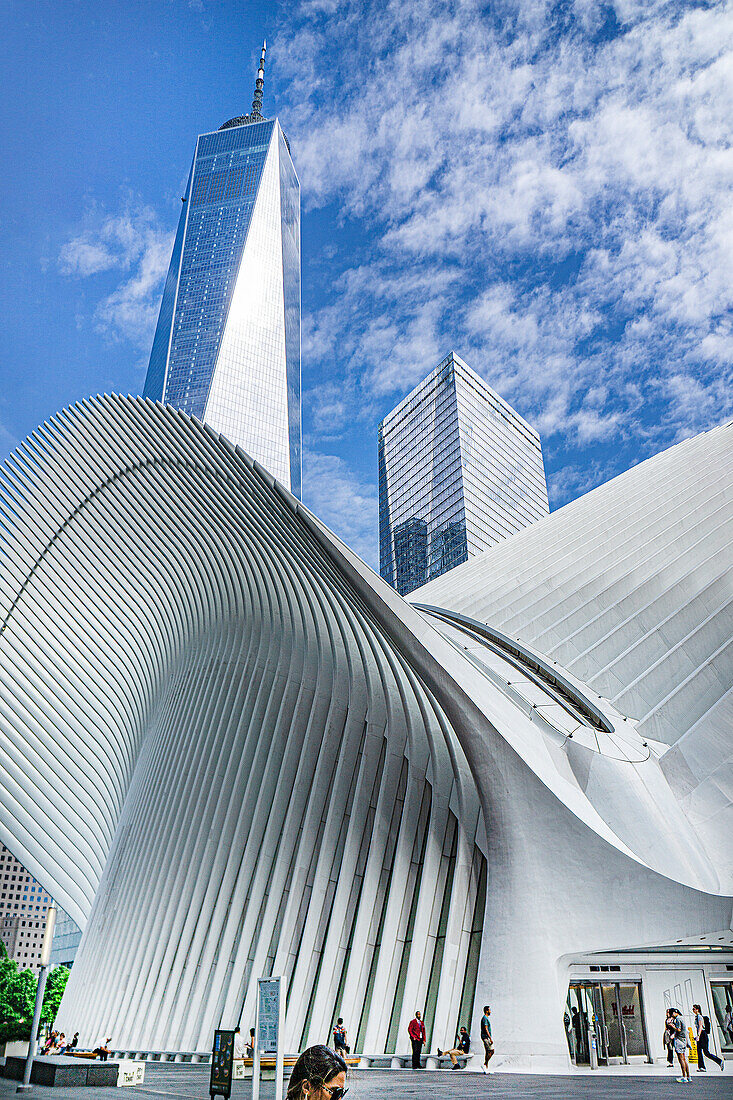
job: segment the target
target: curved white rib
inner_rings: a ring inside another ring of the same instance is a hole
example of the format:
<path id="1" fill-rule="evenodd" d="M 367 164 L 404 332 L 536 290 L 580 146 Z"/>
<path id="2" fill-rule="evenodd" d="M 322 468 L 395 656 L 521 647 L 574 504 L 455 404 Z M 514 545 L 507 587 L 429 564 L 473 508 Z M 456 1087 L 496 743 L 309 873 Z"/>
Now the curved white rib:
<path id="1" fill-rule="evenodd" d="M 90 1042 L 109 1034 L 119 1049 L 208 1049 L 213 1027 L 253 1019 L 256 978 L 269 972 L 288 975 L 287 1046 L 327 1040 L 335 1015 L 345 1016 L 355 1048 L 370 1053 L 405 1049 L 407 1021 L 423 1005 L 434 1046 L 473 1018 L 473 1002 L 506 995 L 505 1027 L 525 1044 L 522 1028 L 538 1027 L 532 992 L 512 956 L 530 959 L 537 930 L 536 898 L 551 923 L 535 973 L 548 980 L 563 952 L 608 935 L 585 896 L 603 858 L 612 877 L 623 873 L 632 913 L 655 888 L 663 900 L 638 923 L 611 900 L 607 911 L 619 943 L 719 925 L 729 901 L 715 897 L 716 871 L 696 857 L 694 841 L 670 830 L 664 816 L 671 796 L 657 759 L 643 753 L 592 752 L 582 738 L 566 739 L 543 713 L 505 685 L 446 626 L 442 634 L 375 576 L 257 464 L 209 429 L 177 412 L 139 399 L 104 397 L 81 403 L 43 426 L 8 462 L 0 487 L 0 837 L 85 930 L 58 1021 Z M 569 888 L 551 854 L 558 837 L 575 837 L 573 927 L 561 914 Z M 482 954 L 476 989 L 475 968 L 485 914 L 497 945 L 511 916 L 514 943 Z M 554 1054 L 565 1046 L 559 1016 L 544 1026 Z M 632 820 L 650 822 L 636 836 Z"/>
<path id="2" fill-rule="evenodd" d="M 8 568 L 2 588 L 2 835 L 86 931 L 63 1008 L 82 1032 L 112 1031 L 116 1043 L 169 1049 L 205 1047 L 219 1019 L 250 1018 L 254 977 L 277 968 L 290 976 L 289 1041 L 329 1033 L 336 1002 L 349 1006 L 352 1031 L 377 1050 L 384 1049 L 393 1014 L 410 1017 L 414 997 L 428 995 L 429 968 L 399 980 L 410 908 L 422 925 L 444 900 L 444 887 L 415 863 L 416 846 L 439 851 L 460 804 L 471 808 L 454 857 L 446 936 L 463 965 L 459 980 L 433 975 L 436 1021 L 458 1014 L 480 862 L 474 852 L 479 823 L 477 796 L 454 736 L 435 701 L 382 635 L 370 614 L 296 516 L 296 503 L 273 492 L 272 481 L 198 423 L 143 401 L 106 398 L 83 403 L 48 423 L 8 464 L 3 496 Z M 420 945 L 434 963 L 435 934 Z"/>

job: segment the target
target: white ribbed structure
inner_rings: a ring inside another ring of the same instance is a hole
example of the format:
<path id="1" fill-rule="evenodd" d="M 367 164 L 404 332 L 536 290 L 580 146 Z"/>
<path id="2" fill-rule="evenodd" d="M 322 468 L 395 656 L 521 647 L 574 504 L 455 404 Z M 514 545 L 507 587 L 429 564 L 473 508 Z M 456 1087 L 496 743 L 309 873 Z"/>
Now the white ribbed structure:
<path id="1" fill-rule="evenodd" d="M 365 998 L 374 1006 L 362 1022 L 363 1045 L 384 1049 L 393 1012 L 409 1021 L 415 996 L 425 1000 L 435 959 L 432 993 L 441 1030 L 458 1015 L 481 864 L 478 801 L 460 750 L 441 710 L 376 627 L 371 614 L 321 547 L 295 501 L 243 456 L 187 417 L 145 402 L 108 398 L 81 404 L 43 427 L 11 461 L 4 495 L 9 569 L 2 574 L 2 836 L 86 931 L 64 1007 L 83 1035 L 111 1032 L 117 1045 L 206 1049 L 218 1021 L 252 1017 L 254 978 L 272 969 L 290 976 L 289 1042 L 329 1033 L 336 999 L 355 1032 Z M 403 1011 L 395 994 L 409 920 L 422 938 L 399 982 L 411 993 Z M 445 900 L 444 934 L 451 948 L 443 975 L 434 944 Z M 388 938 L 372 969 L 373 942 Z"/>
<path id="2" fill-rule="evenodd" d="M 656 942 L 729 928 L 731 902 L 721 895 L 718 867 L 700 856 L 692 828 L 670 827 L 683 813 L 656 755 L 623 713 L 530 650 L 453 613 L 412 609 L 257 464 L 185 414 L 138 399 L 107 397 L 81 403 L 44 426 L 9 460 L 0 490 L 0 838 L 85 930 L 57 1023 L 89 1044 L 111 1034 L 116 1049 L 208 1050 L 213 1028 L 252 1021 L 256 978 L 272 972 L 288 975 L 287 1047 L 328 1039 L 334 1016 L 344 1016 L 355 1049 L 370 1053 L 407 1049 L 406 1026 L 417 1006 L 425 1010 L 433 1049 L 465 1021 L 477 1035 L 476 1009 L 490 996 L 506 1054 L 568 1059 L 562 1020 L 568 952 Z"/>
<path id="3" fill-rule="evenodd" d="M 640 735 L 673 747 L 662 756 L 662 766 L 716 866 L 722 889 L 733 893 L 733 479 L 733 423 L 728 423 L 669 449 L 575 501 L 496 548 L 414 593 L 411 600 L 444 606 L 490 624 L 540 650 L 637 721 Z"/>

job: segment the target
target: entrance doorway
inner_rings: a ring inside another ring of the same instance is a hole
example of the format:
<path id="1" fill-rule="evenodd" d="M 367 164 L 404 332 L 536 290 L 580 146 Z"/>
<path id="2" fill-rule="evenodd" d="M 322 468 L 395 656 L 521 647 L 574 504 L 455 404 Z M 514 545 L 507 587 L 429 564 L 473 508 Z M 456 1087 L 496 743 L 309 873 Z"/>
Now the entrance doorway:
<path id="1" fill-rule="evenodd" d="M 724 981 L 710 981 L 717 1032 L 720 1044 L 721 1052 L 733 1052 L 733 983 Z"/>
<path id="2" fill-rule="evenodd" d="M 590 1065 L 589 1028 L 595 1032 L 597 1056 L 600 1065 L 627 1064 L 631 1061 L 648 1060 L 648 1047 L 642 1009 L 641 982 L 601 982 L 579 981 L 570 983 L 565 1016 L 565 1026 L 572 1061 L 578 1065 Z"/>

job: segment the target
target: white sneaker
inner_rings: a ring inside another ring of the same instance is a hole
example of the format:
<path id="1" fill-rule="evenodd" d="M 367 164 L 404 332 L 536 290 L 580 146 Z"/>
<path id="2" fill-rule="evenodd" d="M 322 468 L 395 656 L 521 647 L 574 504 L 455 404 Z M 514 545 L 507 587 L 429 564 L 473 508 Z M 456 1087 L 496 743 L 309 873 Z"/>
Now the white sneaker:
<path id="1" fill-rule="evenodd" d="M 489 1068 L 485 1065 L 483 1065 L 482 1068 L 483 1073 L 486 1074 L 489 1072 L 488 1069 Z"/>

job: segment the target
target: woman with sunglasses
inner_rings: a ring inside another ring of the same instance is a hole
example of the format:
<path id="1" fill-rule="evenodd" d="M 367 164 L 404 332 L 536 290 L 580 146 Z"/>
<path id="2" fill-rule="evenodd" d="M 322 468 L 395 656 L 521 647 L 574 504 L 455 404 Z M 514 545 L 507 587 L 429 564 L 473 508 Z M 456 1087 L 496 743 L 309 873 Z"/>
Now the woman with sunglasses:
<path id="1" fill-rule="evenodd" d="M 346 1087 L 347 1065 L 341 1056 L 325 1045 L 315 1045 L 305 1050 L 298 1059 L 292 1071 L 287 1090 L 287 1100 L 341 1100 L 350 1091 Z"/>

